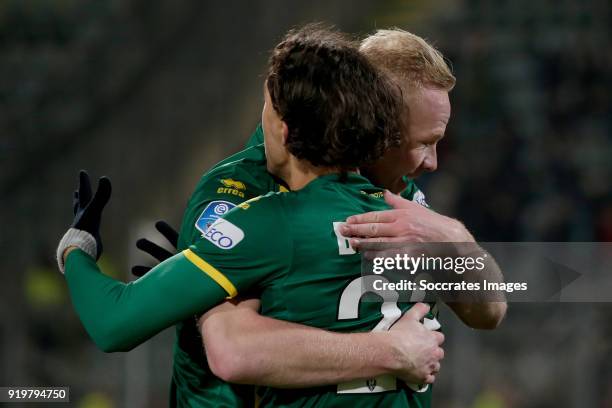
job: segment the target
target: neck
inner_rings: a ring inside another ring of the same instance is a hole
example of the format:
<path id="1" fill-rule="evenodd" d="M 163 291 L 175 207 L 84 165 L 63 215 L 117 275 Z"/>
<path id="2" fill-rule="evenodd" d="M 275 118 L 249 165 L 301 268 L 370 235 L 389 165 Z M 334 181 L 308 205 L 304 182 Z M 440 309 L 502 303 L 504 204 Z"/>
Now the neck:
<path id="1" fill-rule="evenodd" d="M 395 174 L 390 171 L 386 171 L 384 168 L 371 166 L 363 169 L 361 173 L 375 185 L 386 189 L 395 194 L 399 194 L 406 188 L 406 184 L 403 180 L 403 176 Z"/>
<path id="2" fill-rule="evenodd" d="M 335 167 L 320 167 L 314 166 L 305 160 L 299 160 L 293 156 L 291 156 L 287 164 L 281 173 L 281 177 L 291 191 L 296 191 L 301 189 L 315 179 L 326 174 L 339 173 L 341 170 Z"/>

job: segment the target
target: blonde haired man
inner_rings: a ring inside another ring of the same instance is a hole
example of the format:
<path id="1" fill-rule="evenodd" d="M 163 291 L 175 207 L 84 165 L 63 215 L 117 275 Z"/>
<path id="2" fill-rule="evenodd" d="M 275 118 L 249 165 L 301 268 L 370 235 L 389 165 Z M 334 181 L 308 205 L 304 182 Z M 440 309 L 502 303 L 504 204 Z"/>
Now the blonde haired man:
<path id="1" fill-rule="evenodd" d="M 360 388 L 365 395 L 378 391 L 374 377 L 391 374 L 407 383 L 430 384 L 434 382 L 443 354 L 439 346 L 442 334 L 427 330 L 421 321 L 429 310 L 429 305 L 417 304 L 387 332 L 341 334 L 258 315 L 259 300 L 247 300 L 241 302 L 225 303 L 212 310 L 200 319 L 200 328 L 210 369 L 216 375 L 227 382 L 285 388 L 311 387 L 360 380 L 365 386 Z M 450 115 L 448 93 L 454 85 L 455 79 L 440 53 L 418 36 L 396 29 L 379 31 L 362 42 L 360 50 L 375 66 L 385 72 L 403 92 L 406 113 L 403 117 L 403 140 L 399 147 L 391 149 L 374 165 L 361 169 L 374 183 L 402 196 L 388 194 L 385 199 L 397 209 L 351 217 L 342 233 L 346 236 L 370 237 L 376 240 L 398 237 L 409 240 L 466 242 L 474 239 L 459 221 L 442 216 L 411 200 L 424 204 L 424 197 L 412 180 L 425 171 L 433 171 L 437 168 L 436 143 L 443 137 Z M 502 317 L 476 313 L 471 309 L 459 316 L 474 327 L 493 328 Z M 431 387 L 413 387 L 415 403 L 419 406 L 429 406 Z M 197 386 L 207 388 L 202 391 L 211 394 L 211 388 L 223 386 L 214 382 L 199 380 Z M 255 146 L 264 141 L 257 130 L 248 144 Z M 182 225 L 190 227 L 195 223 L 189 218 Z M 232 160 L 228 159 L 222 165 L 231 165 Z M 354 241 L 355 247 L 365 240 Z"/>
<path id="2" fill-rule="evenodd" d="M 414 368 L 403 373 L 404 381 L 422 384 L 433 383 L 443 355 L 436 355 L 433 340 L 416 317 L 427 311 L 427 306 L 418 303 L 413 310 L 416 314 L 407 315 L 394 326 L 389 334 L 400 336 L 406 341 L 396 355 L 401 357 L 397 361 L 387 360 L 388 342 L 374 345 L 368 335 L 332 333 L 261 316 L 257 313 L 257 301 L 249 301 L 237 306 L 226 304 L 211 312 L 201 320 L 201 330 L 209 363 L 213 372 L 226 381 L 280 387 L 303 387 L 332 384 L 357 378 L 367 378 L 393 371 L 388 364 Z M 353 245 L 357 247 L 365 241 L 395 239 L 422 242 L 474 242 L 473 237 L 459 221 L 438 214 L 426 208 L 424 197 L 412 180 L 424 172 L 437 170 L 436 145 L 444 135 L 450 116 L 449 93 L 455 85 L 455 78 L 440 52 L 420 37 L 399 29 L 378 31 L 361 42 L 360 51 L 379 69 L 389 76 L 402 91 L 405 105 L 402 142 L 399 147 L 390 149 L 377 163 L 361 170 L 374 184 L 386 188 L 396 194 L 386 194 L 386 199 L 395 209 L 351 217 L 342 232 L 343 236 L 366 237 L 353 240 Z M 505 304 L 484 304 L 478 305 L 452 304 L 452 308 L 465 323 L 474 328 L 495 328 L 505 315 Z"/>
<path id="3" fill-rule="evenodd" d="M 402 90 L 405 106 L 404 125 L 404 137 L 400 146 L 389 150 L 378 162 L 361 170 L 375 185 L 383 186 L 393 193 L 400 194 L 411 201 L 387 193 L 386 200 L 396 209 L 383 212 L 358 215 L 350 218 L 342 230 L 344 236 L 355 237 L 351 244 L 357 248 L 364 243 L 373 241 L 426 242 L 451 242 L 474 243 L 474 238 L 459 221 L 436 213 L 419 204 L 425 204 L 424 195 L 414 187 L 412 181 L 425 172 L 434 172 L 437 168 L 437 144 L 444 136 L 451 112 L 449 93 L 455 86 L 456 80 L 441 53 L 419 36 L 397 28 L 389 30 L 380 30 L 362 41 L 360 51 L 379 69 L 389 76 Z M 452 302 L 448 304 L 462 321 L 470 327 L 478 329 L 492 329 L 498 326 L 505 315 L 507 307 L 506 302 L 488 302 L 483 298 L 481 302 L 476 299 L 469 303 Z M 504 278 L 494 262 L 488 270 L 489 280 L 500 281 Z M 414 191 L 411 198 L 406 196 L 406 190 Z M 473 250 L 476 244 L 464 246 Z"/>
<path id="4" fill-rule="evenodd" d="M 398 194 L 406 188 L 406 178 L 415 179 L 425 171 L 436 171 L 437 165 L 436 144 L 444 135 L 451 111 L 448 94 L 455 86 L 455 79 L 441 53 L 419 36 L 395 28 L 394 30 L 380 30 L 362 41 L 360 51 L 380 70 L 387 74 L 402 90 L 406 112 L 403 123 L 405 127 L 403 146 L 389 151 L 382 160 L 367 169 L 368 176 L 377 184 L 385 187 Z"/>

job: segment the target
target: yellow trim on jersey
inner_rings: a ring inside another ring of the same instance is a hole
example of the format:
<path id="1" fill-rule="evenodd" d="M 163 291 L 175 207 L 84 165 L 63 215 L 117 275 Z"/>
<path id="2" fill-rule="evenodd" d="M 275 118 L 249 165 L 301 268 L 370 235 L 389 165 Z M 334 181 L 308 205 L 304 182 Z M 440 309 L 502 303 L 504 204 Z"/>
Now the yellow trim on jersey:
<path id="1" fill-rule="evenodd" d="M 205 273 L 224 289 L 229 295 L 227 298 L 230 299 L 237 295 L 237 290 L 230 280 L 218 270 L 197 255 L 189 249 L 183 250 L 183 255 L 198 268 Z"/>
<path id="2" fill-rule="evenodd" d="M 279 185 L 279 192 L 285 193 L 283 192 L 289 192 L 289 191 L 285 186 L 281 185 Z"/>

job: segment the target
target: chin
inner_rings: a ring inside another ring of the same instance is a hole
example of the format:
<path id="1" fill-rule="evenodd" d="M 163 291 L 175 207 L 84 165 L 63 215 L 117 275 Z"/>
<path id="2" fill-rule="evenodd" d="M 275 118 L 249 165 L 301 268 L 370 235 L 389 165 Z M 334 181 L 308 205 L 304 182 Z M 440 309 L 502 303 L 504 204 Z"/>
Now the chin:
<path id="1" fill-rule="evenodd" d="M 416 171 L 414 172 L 406 173 L 405 176 L 410 179 L 415 179 L 421 176 L 423 172 L 421 171 Z"/>

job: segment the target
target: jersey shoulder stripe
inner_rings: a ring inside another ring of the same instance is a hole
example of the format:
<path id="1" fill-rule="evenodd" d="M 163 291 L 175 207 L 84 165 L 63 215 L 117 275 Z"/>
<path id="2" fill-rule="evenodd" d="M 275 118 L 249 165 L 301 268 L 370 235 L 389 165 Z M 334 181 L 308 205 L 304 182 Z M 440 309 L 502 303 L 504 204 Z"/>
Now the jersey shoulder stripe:
<path id="1" fill-rule="evenodd" d="M 228 294 L 227 300 L 234 297 L 238 294 L 237 290 L 231 281 L 223 274 L 214 267 L 201 258 L 189 249 L 187 249 L 182 252 L 185 257 L 198 268 L 212 279 L 224 289 Z"/>

